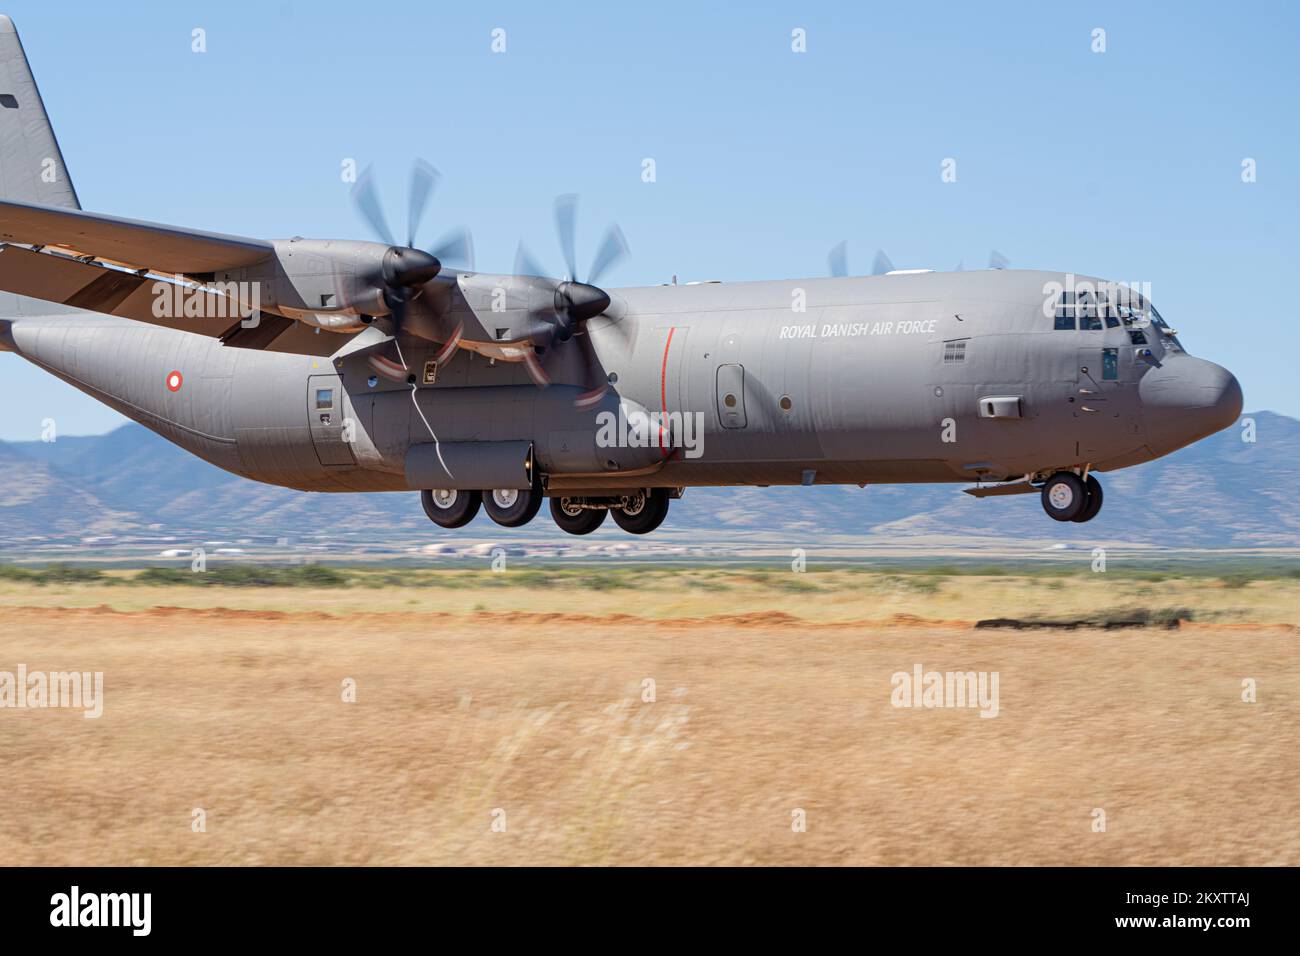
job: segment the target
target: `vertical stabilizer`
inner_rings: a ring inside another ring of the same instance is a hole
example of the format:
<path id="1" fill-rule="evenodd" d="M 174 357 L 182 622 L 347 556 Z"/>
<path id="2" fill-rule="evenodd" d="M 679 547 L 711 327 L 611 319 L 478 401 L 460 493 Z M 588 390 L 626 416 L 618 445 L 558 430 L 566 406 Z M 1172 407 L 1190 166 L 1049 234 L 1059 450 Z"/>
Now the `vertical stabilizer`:
<path id="1" fill-rule="evenodd" d="M 0 199 L 79 209 L 80 205 L 13 22 L 8 16 L 0 15 Z"/>

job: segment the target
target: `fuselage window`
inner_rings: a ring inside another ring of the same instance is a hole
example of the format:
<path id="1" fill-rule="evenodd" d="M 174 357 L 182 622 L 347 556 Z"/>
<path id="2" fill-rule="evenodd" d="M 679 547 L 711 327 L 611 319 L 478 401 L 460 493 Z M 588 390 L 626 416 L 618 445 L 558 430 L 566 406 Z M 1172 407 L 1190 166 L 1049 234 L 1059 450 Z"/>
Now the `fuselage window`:
<path id="1" fill-rule="evenodd" d="M 316 393 L 316 408 L 332 408 L 333 389 L 319 389 Z"/>
<path id="2" fill-rule="evenodd" d="M 1138 345 L 1144 345 L 1148 343 L 1144 333 L 1139 329 L 1129 329 L 1128 332 L 1131 344 Z"/>
<path id="3" fill-rule="evenodd" d="M 1104 348 L 1102 351 L 1102 380 L 1117 380 L 1118 376 L 1118 349 L 1114 348 Z"/>

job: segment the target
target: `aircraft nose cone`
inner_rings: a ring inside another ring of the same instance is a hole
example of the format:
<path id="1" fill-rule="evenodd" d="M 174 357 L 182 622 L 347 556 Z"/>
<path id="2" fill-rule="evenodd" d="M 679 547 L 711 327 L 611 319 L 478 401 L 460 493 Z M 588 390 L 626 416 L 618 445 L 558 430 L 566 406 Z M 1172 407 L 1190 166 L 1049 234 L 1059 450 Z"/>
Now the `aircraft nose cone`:
<path id="1" fill-rule="evenodd" d="M 1151 369 L 1138 384 L 1147 433 L 1153 450 L 1162 455 L 1228 427 L 1236 421 L 1243 407 L 1243 397 L 1239 382 L 1228 370 L 1212 362 L 1184 355 L 1169 356 L 1160 367 Z"/>

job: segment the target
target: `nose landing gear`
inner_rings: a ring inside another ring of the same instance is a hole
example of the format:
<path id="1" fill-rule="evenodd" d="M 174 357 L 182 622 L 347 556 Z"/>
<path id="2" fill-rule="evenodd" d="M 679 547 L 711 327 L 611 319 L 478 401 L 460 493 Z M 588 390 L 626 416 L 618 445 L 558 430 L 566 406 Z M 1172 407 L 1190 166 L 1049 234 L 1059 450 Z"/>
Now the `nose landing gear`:
<path id="1" fill-rule="evenodd" d="M 1043 507 L 1047 514 L 1056 521 L 1081 523 L 1091 520 L 1100 511 L 1103 500 L 1103 492 L 1099 481 L 1091 473 L 1085 479 L 1072 472 L 1057 472 L 1049 477 L 1042 486 L 1041 499 Z"/>
<path id="2" fill-rule="evenodd" d="M 1079 514 L 1071 520 L 1079 523 L 1086 522 L 1095 517 L 1101 509 L 1104 497 L 1101 484 L 1093 475 L 1089 474 L 1086 482 L 1087 502 Z"/>

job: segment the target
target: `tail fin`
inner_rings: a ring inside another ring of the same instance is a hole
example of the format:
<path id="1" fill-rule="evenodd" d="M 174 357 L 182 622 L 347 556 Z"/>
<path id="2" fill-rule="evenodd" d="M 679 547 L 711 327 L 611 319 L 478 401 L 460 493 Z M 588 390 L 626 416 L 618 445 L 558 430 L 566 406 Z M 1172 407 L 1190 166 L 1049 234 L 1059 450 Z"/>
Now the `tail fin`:
<path id="1" fill-rule="evenodd" d="M 0 15 L 0 198 L 76 209 L 80 206 L 15 27 L 9 16 Z"/>

